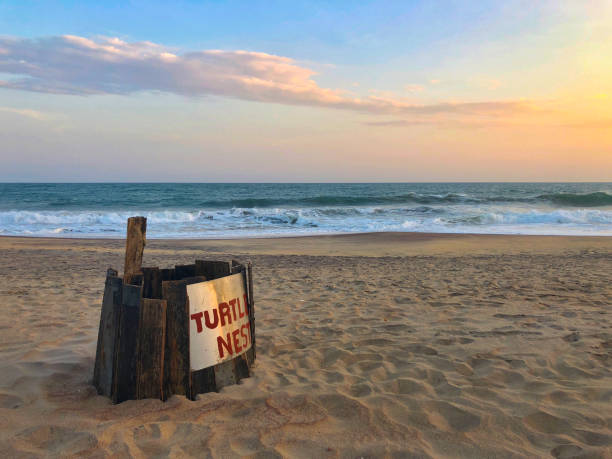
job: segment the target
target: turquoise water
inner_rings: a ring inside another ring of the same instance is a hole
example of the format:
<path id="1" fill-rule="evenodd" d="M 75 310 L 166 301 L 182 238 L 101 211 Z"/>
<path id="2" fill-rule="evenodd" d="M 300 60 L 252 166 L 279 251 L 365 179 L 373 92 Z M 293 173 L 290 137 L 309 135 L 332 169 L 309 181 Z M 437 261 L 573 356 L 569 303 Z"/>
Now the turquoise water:
<path id="1" fill-rule="evenodd" d="M 161 238 L 232 237 L 321 234 L 379 231 L 404 231 L 466 233 L 612 235 L 612 183 L 425 183 L 361 184 L 91 184 L 0 184 L 0 235 L 56 236 L 65 237 L 123 237 L 127 216 L 144 215 L 149 219 L 148 236 Z"/>

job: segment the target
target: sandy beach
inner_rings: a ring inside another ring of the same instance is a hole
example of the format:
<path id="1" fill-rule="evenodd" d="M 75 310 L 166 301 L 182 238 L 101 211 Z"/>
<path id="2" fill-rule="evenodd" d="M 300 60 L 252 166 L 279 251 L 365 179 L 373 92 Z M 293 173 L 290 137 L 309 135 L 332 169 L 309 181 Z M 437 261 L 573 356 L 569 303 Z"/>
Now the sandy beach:
<path id="1" fill-rule="evenodd" d="M 338 236 L 235 240 L 149 240 L 145 251 L 144 265 L 165 267 L 191 262 L 196 258 L 252 260 L 254 266 L 258 356 L 252 377 L 218 393 L 202 394 L 195 403 L 177 395 L 164 403 L 157 400 L 130 401 L 114 406 L 91 386 L 105 270 L 110 266 L 122 270 L 124 240 L 0 238 L 0 449 L 3 457 L 55 456 L 104 457 L 557 457 L 612 457 L 612 237 L 495 236 L 381 233 Z"/>

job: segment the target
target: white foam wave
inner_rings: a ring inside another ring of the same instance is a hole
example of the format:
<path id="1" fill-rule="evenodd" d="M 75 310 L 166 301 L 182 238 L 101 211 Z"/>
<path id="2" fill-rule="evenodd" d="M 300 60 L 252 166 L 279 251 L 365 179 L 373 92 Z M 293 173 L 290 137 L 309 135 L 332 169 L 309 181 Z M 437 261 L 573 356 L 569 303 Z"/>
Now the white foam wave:
<path id="1" fill-rule="evenodd" d="M 532 234 L 569 234 L 612 235 L 612 210 L 578 209 L 567 209 L 497 206 L 441 206 L 400 206 L 289 208 L 249 208 L 147 211 L 143 212 L 117 210 L 107 211 L 94 210 L 78 211 L 24 211 L 18 210 L 0 211 L 0 234 L 9 235 L 56 236 L 69 237 L 123 237 L 127 217 L 134 215 L 144 215 L 149 219 L 148 236 L 172 238 L 233 237 L 380 231 L 470 232 L 483 233 Z"/>

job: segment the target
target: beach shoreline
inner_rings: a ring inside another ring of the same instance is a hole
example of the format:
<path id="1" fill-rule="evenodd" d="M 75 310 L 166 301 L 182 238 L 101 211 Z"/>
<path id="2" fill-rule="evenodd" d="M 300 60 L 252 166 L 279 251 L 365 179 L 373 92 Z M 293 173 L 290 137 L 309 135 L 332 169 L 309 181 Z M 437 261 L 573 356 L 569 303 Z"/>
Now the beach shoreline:
<path id="1" fill-rule="evenodd" d="M 352 256 L 398 256 L 454 254 L 461 255 L 495 253 L 519 253 L 527 249 L 535 253 L 560 253 L 564 251 L 574 251 L 598 249 L 606 249 L 612 247 L 612 236 L 522 235 L 463 233 L 387 232 L 369 232 L 322 235 L 297 235 L 291 236 L 207 239 L 203 238 L 147 238 L 147 248 L 157 250 L 171 247 L 210 250 L 214 253 L 222 251 L 246 254 L 323 255 Z M 45 247 L 92 246 L 101 245 L 116 248 L 122 248 L 126 238 L 78 238 L 23 236 L 4 236 L 0 237 L 0 248 L 14 244 L 29 246 Z"/>

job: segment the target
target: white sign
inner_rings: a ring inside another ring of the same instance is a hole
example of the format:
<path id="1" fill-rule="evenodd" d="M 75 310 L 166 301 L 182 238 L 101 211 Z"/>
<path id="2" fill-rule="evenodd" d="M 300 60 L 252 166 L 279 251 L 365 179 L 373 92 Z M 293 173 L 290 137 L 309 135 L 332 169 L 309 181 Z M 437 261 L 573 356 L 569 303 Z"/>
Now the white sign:
<path id="1" fill-rule="evenodd" d="M 209 281 L 187 285 L 187 295 L 189 300 L 190 342 L 190 366 L 192 371 L 203 369 L 234 358 L 246 352 L 252 344 L 247 298 L 245 291 L 243 274 L 240 273 Z"/>

